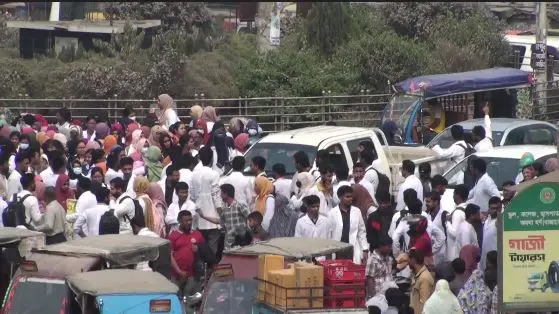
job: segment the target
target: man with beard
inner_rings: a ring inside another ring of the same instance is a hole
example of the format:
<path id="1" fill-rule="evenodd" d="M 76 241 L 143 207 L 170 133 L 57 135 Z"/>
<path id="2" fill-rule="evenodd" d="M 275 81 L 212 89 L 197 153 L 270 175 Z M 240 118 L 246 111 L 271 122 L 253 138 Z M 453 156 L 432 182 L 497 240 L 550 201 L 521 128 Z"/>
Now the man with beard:
<path id="1" fill-rule="evenodd" d="M 121 157 L 119 164 L 120 168 L 120 172 L 122 172 L 122 177 L 127 188 L 126 189 L 127 192 L 131 190 L 133 191 L 133 166 L 134 160 L 130 157 L 123 157 L 122 159 Z"/>
<path id="2" fill-rule="evenodd" d="M 498 215 L 502 212 L 502 203 L 500 197 L 492 197 L 489 201 L 489 205 L 488 216 L 483 225 L 483 235 L 481 257 L 480 265 L 480 269 L 485 269 L 487 253 L 492 251 L 497 250 L 497 232 L 496 223 Z"/>

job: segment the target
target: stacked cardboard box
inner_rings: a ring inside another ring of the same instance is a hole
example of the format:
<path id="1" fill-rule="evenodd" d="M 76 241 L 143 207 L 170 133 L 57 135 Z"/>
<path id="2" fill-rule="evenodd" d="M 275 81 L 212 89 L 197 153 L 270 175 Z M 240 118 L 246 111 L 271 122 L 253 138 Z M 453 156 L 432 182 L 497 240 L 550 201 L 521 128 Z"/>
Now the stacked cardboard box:
<path id="1" fill-rule="evenodd" d="M 324 284 L 323 267 L 314 265 L 312 263 L 298 262 L 293 264 L 288 265 L 288 269 L 274 270 L 270 271 L 268 275 L 269 281 L 274 284 L 272 288 L 267 290 L 267 303 L 271 305 L 288 309 L 291 308 L 323 308 L 323 288 Z"/>
<path id="2" fill-rule="evenodd" d="M 270 281 L 269 275 L 270 271 L 279 270 L 284 269 L 284 265 L 285 261 L 283 256 L 273 255 L 260 255 L 259 259 L 258 278 L 262 280 L 259 281 L 258 288 L 259 291 L 258 296 L 258 300 L 265 303 L 270 296 L 269 291 L 273 291 L 273 286 L 266 283 Z"/>

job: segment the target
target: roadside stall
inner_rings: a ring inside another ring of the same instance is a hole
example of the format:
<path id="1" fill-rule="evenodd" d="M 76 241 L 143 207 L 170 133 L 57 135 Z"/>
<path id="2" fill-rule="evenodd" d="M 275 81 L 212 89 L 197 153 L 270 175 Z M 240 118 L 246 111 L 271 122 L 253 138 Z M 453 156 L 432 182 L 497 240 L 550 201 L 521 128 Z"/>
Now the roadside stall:
<path id="1" fill-rule="evenodd" d="M 277 238 L 244 247 L 234 248 L 226 252 L 220 265 L 220 271 L 214 272 L 207 285 L 202 303 L 201 313 L 227 312 L 244 313 L 342 313 L 350 312 L 366 313 L 364 304 L 365 294 L 365 265 L 354 265 L 350 260 L 332 260 L 336 253 L 352 250 L 352 246 L 346 243 L 331 240 L 290 238 Z M 312 264 L 313 259 L 321 261 Z"/>
<path id="2" fill-rule="evenodd" d="M 80 273 L 70 276 L 65 280 L 68 288 L 68 299 L 67 314 L 120 314 L 131 313 L 138 314 L 159 313 L 180 314 L 185 313 L 182 303 L 177 296 L 178 288 L 175 284 L 157 272 L 123 269 L 111 269 L 92 272 Z"/>
<path id="3" fill-rule="evenodd" d="M 505 313 L 516 312 L 539 312 L 556 311 L 559 307 L 559 253 L 556 248 L 559 247 L 559 197 L 559 172 L 553 172 L 528 182 L 517 185 L 514 189 L 517 193 L 505 209 L 499 221 L 498 233 L 499 263 L 499 296 L 500 310 Z"/>

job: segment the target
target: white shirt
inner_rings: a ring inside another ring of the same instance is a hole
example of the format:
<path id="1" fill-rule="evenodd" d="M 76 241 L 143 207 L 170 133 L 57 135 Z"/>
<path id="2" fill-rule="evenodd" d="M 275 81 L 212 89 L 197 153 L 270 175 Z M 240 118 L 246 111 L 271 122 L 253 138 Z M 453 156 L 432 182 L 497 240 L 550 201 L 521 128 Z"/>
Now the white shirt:
<path id="1" fill-rule="evenodd" d="M 176 112 L 171 108 L 170 108 L 165 111 L 165 125 L 166 129 L 168 129 L 175 123 L 180 121 Z"/>
<path id="2" fill-rule="evenodd" d="M 219 174 L 211 168 L 206 166 L 203 166 L 194 170 L 193 175 L 191 193 L 192 199 L 203 215 L 207 217 L 218 217 L 217 208 L 222 208 L 222 200 L 220 195 L 219 180 Z M 218 229 L 219 225 L 210 222 L 204 219 L 200 219 L 198 228 L 201 230 Z"/>
<path id="3" fill-rule="evenodd" d="M 459 237 L 460 227 L 461 223 L 465 221 L 465 214 L 464 210 L 455 209 L 459 207 L 465 209 L 467 203 L 461 203 L 456 206 L 454 210 L 450 214 L 452 215 L 451 221 L 446 221 L 445 223 L 447 231 L 447 238 L 445 260 L 447 261 L 451 261 L 459 257 L 460 248 L 459 247 Z"/>
<path id="4" fill-rule="evenodd" d="M 40 224 L 42 216 L 41 212 L 40 212 L 38 199 L 27 190 L 23 190 L 17 194 L 18 200 L 23 198 L 24 196 L 29 195 L 23 202 L 25 209 L 26 223 L 29 224 L 36 225 Z"/>
<path id="5" fill-rule="evenodd" d="M 82 229 L 88 229 L 88 236 L 95 236 L 99 235 L 99 226 L 100 220 L 103 214 L 109 210 L 109 206 L 102 203 L 100 203 L 95 206 L 86 209 L 84 213 L 78 215 L 78 217 L 74 225 L 73 229 L 76 234 Z"/>
<path id="6" fill-rule="evenodd" d="M 483 228 L 483 232 L 482 247 L 480 265 L 480 269 L 485 269 L 487 256 L 487 253 L 494 250 L 498 250 L 497 245 L 497 236 L 496 219 L 492 219 L 489 215 L 487 219 L 484 223 Z"/>
<path id="7" fill-rule="evenodd" d="M 123 178 L 123 176 L 122 172 L 115 171 L 115 170 L 111 168 L 107 168 L 107 170 L 105 176 L 105 184 L 108 186 L 110 186 L 110 181 L 118 177 Z"/>
<path id="8" fill-rule="evenodd" d="M 97 200 L 95 195 L 90 191 L 84 191 L 76 201 L 75 214 L 69 214 L 65 217 L 68 222 L 75 223 L 79 215 L 84 213 L 88 209 L 97 206 Z M 83 226 L 86 227 L 82 229 L 85 235 L 89 235 L 87 228 L 87 224 Z"/>
<path id="9" fill-rule="evenodd" d="M 365 169 L 364 176 L 362 180 L 362 181 L 366 181 L 370 183 L 373 187 L 372 195 L 376 195 L 376 190 L 378 186 L 379 182 L 379 180 L 377 172 L 378 171 L 372 164 Z"/>
<path id="10" fill-rule="evenodd" d="M 253 191 L 253 186 L 251 181 L 249 177 L 244 176 L 242 172 L 237 171 L 233 171 L 227 176 L 220 178 L 220 185 L 229 184 L 233 186 L 235 190 L 235 200 L 242 203 L 247 204 L 249 207 L 253 201 L 252 197 L 254 192 Z"/>
<path id="11" fill-rule="evenodd" d="M 5 226 L 4 225 L 2 219 L 2 214 L 7 207 L 8 205 L 1 197 L 0 199 L 0 228 Z"/>
<path id="12" fill-rule="evenodd" d="M 275 200 L 273 196 L 269 195 L 266 200 L 265 212 L 263 218 L 263 220 L 261 226 L 267 231 L 269 227 L 270 223 L 275 211 Z"/>
<path id="13" fill-rule="evenodd" d="M 11 155 L 9 158 L 9 171 L 12 172 L 14 171 L 16 167 L 15 160 L 15 155 Z"/>
<path id="14" fill-rule="evenodd" d="M 319 213 L 323 215 L 327 216 L 329 212 L 333 206 L 332 202 L 333 202 L 332 198 L 319 191 L 317 186 L 315 185 L 314 187 L 310 189 L 309 195 L 314 195 L 318 196 L 320 200 L 320 204 Z"/>
<path id="15" fill-rule="evenodd" d="M 474 147 L 477 153 L 478 152 L 483 152 L 491 150 L 493 147 L 492 134 L 491 125 L 491 121 L 489 115 L 485 115 L 484 120 L 484 125 L 486 136 L 486 137 L 477 143 Z"/>
<path id="16" fill-rule="evenodd" d="M 357 264 L 361 264 L 362 254 L 363 250 L 368 250 L 369 246 L 367 241 L 365 224 L 360 209 L 354 206 L 351 206 L 349 216 L 349 242 L 353 247 L 353 262 Z M 343 230 L 343 220 L 341 211 L 338 205 L 329 212 L 329 217 L 331 228 L 330 239 L 338 241 L 341 241 Z"/>
<path id="17" fill-rule="evenodd" d="M 329 239 L 331 227 L 330 221 L 327 217 L 319 214 L 316 224 L 312 222 L 312 221 L 307 214 L 297 220 L 294 237 L 303 238 L 314 238 Z"/>
<path id="18" fill-rule="evenodd" d="M 161 188 L 165 197 L 166 197 L 165 192 L 166 194 L 166 182 L 165 180 L 161 180 L 157 182 Z M 173 191 L 172 202 L 178 202 L 178 197 L 174 188 Z M 190 190 L 190 185 L 189 188 Z"/>
<path id="19" fill-rule="evenodd" d="M 480 212 L 487 212 L 489 199 L 494 196 L 501 197 L 500 193 L 492 178 L 485 172 L 475 185 L 469 193 L 467 204 L 474 204 L 480 207 Z"/>
<path id="20" fill-rule="evenodd" d="M 419 178 L 414 175 L 409 175 L 399 187 L 397 196 L 397 200 L 396 211 L 400 211 L 405 208 L 404 197 L 404 191 L 408 189 L 414 189 L 417 193 L 417 197 L 419 200 L 423 200 L 423 186 Z"/>
<path id="21" fill-rule="evenodd" d="M 465 158 L 465 148 L 463 148 L 468 146 L 464 140 L 461 140 L 454 143 L 447 149 L 442 149 L 439 145 L 435 145 L 432 149 L 439 157 L 443 158 L 448 159 L 446 166 L 444 167 L 445 171 L 449 169 L 460 161 Z"/>
<path id="22" fill-rule="evenodd" d="M 275 190 L 276 193 L 284 196 L 289 199 L 291 195 L 290 196 L 291 181 L 290 179 L 282 178 L 277 178 L 273 183 Z"/>
<path id="23" fill-rule="evenodd" d="M 464 246 L 468 245 L 472 245 L 480 247 L 479 246 L 477 236 L 477 234 L 474 228 L 469 222 L 465 221 L 462 221 L 459 226 L 458 242 L 459 252 Z"/>
<path id="24" fill-rule="evenodd" d="M 50 166 L 48 167 L 40 173 L 41 178 L 43 182 L 46 186 L 48 184 L 46 183 L 49 179 L 54 173 L 51 167 Z"/>
<path id="25" fill-rule="evenodd" d="M 23 189 L 23 188 L 20 181 L 22 176 L 21 175 L 17 170 L 13 170 L 8 178 L 7 195 L 9 201 L 12 201 L 13 195 L 19 193 L 24 190 Z"/>
<path id="26" fill-rule="evenodd" d="M 95 140 L 96 136 L 95 130 L 92 134 L 90 138 L 87 131 L 88 130 L 85 130 L 81 133 L 83 134 L 83 138 L 89 140 Z"/>
<path id="27" fill-rule="evenodd" d="M 133 200 L 128 194 L 124 193 L 118 197 L 115 201 L 111 200 L 111 205 L 110 203 L 111 208 L 115 209 L 115 217 L 119 218 L 120 226 L 120 234 L 127 234 L 132 232 L 131 226 L 129 221 L 124 217 L 128 215 L 128 219 L 132 219 L 135 215 L 135 206 Z"/>
<path id="28" fill-rule="evenodd" d="M 140 236 L 155 237 L 159 237 L 158 235 L 150 230 L 146 227 L 141 229 L 140 229 L 137 235 Z M 154 271 L 149 267 L 149 263 L 148 261 L 144 261 L 137 264 L 136 268 L 137 270 L 148 271 Z"/>
<path id="29" fill-rule="evenodd" d="M 179 207 L 178 200 L 170 205 L 165 216 L 165 224 L 174 227 L 178 226 L 178 222 L 177 218 L 179 212 L 185 210 L 189 211 L 192 215 L 193 219 L 192 229 L 197 229 L 197 220 L 196 205 L 192 200 L 188 199 Z M 195 224 L 196 221 L 196 226 Z"/>

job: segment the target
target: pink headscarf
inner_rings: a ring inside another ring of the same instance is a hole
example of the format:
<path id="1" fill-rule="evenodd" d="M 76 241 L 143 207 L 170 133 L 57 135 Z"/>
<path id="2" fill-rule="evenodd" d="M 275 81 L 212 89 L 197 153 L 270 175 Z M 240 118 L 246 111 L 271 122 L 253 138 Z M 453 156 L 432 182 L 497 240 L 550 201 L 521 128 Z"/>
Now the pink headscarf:
<path id="1" fill-rule="evenodd" d="M 245 133 L 241 133 L 234 139 L 234 143 L 235 149 L 237 149 L 239 152 L 244 153 L 247 149 L 247 148 L 249 140 L 249 134 Z"/>
<path id="2" fill-rule="evenodd" d="M 60 133 L 55 133 L 53 137 L 53 139 L 58 141 L 65 146 L 66 146 L 67 140 L 66 136 Z"/>
<path id="3" fill-rule="evenodd" d="M 86 151 L 90 149 L 99 149 L 101 148 L 100 144 L 97 141 L 91 140 L 87 142 L 86 147 L 85 146 Z"/>
<path id="4" fill-rule="evenodd" d="M 472 245 L 465 245 L 461 250 L 459 254 L 460 259 L 462 259 L 465 263 L 465 279 L 467 280 L 475 269 L 477 268 L 478 261 L 480 257 L 480 251 L 479 247 Z"/>
<path id="5" fill-rule="evenodd" d="M 41 213 L 44 213 L 46 207 L 44 203 L 44 194 L 46 187 L 42 180 L 42 176 L 35 176 L 35 180 L 36 186 L 34 193 L 33 191 L 34 196 L 38 198 Z"/>
<path id="6" fill-rule="evenodd" d="M 0 129 L 0 136 L 7 138 L 9 138 L 10 135 L 12 131 L 10 127 L 6 125 Z"/>
<path id="7" fill-rule="evenodd" d="M 26 134 L 30 134 L 34 132 L 33 128 L 29 127 L 25 127 L 21 129 L 21 134 L 25 135 Z"/>
<path id="8" fill-rule="evenodd" d="M 56 133 L 54 130 L 47 130 L 47 133 L 46 131 L 47 136 L 51 139 L 53 139 L 53 138 Z"/>
<path id="9" fill-rule="evenodd" d="M 123 128 L 121 124 L 117 122 L 116 122 L 112 124 L 110 128 L 111 128 L 111 132 L 118 132 L 116 133 L 120 136 L 124 136 L 124 132 Z"/>

